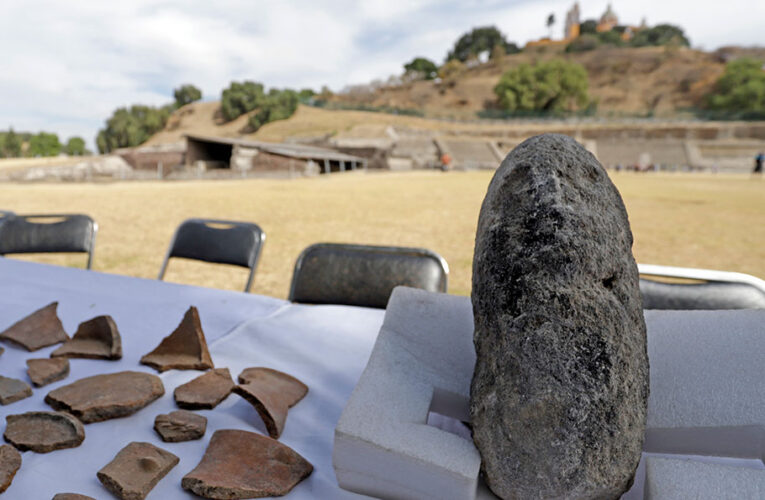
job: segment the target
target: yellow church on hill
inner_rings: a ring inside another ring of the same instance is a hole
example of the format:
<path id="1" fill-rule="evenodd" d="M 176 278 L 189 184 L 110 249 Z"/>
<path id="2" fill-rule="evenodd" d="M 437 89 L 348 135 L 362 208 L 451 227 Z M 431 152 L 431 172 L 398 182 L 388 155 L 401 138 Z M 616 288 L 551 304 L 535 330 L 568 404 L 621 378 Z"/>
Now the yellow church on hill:
<path id="1" fill-rule="evenodd" d="M 535 41 L 531 41 L 526 44 L 526 47 L 553 46 L 566 45 L 581 35 L 581 24 L 579 3 L 575 2 L 569 11 L 566 13 L 563 38 L 559 40 L 554 40 L 548 37 L 545 37 Z M 611 4 L 608 4 L 606 11 L 602 14 L 595 27 L 595 31 L 599 33 L 611 31 L 620 26 L 618 17 L 612 8 Z M 624 26 L 620 36 L 623 41 L 629 41 L 634 35 L 634 33 L 645 27 L 645 19 L 640 26 Z"/>

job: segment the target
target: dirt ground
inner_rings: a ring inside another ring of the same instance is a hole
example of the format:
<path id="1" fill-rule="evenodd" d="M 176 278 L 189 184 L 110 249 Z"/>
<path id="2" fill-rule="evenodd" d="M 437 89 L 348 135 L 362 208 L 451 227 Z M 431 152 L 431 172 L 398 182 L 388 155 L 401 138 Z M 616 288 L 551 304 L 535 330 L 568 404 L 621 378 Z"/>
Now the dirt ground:
<path id="1" fill-rule="evenodd" d="M 94 270 L 155 279 L 175 227 L 186 218 L 197 217 L 255 221 L 266 231 L 267 238 L 252 292 L 281 298 L 287 295 L 294 262 L 303 248 L 315 242 L 323 241 L 427 247 L 441 254 L 450 264 L 449 292 L 462 295 L 470 294 L 472 258 L 477 215 L 493 172 L 468 172 L 348 173 L 294 180 L 266 180 L 131 182 L 104 184 L 0 184 L 0 208 L 21 213 L 89 213 L 99 224 L 94 263 Z M 765 179 L 707 174 L 637 174 L 624 172 L 611 175 L 625 200 L 635 238 L 634 252 L 638 262 L 737 271 L 765 278 Z M 241 291 L 247 275 L 245 269 L 174 259 L 168 269 L 166 280 Z M 12 257 L 84 268 L 84 255 L 47 255 Z"/>

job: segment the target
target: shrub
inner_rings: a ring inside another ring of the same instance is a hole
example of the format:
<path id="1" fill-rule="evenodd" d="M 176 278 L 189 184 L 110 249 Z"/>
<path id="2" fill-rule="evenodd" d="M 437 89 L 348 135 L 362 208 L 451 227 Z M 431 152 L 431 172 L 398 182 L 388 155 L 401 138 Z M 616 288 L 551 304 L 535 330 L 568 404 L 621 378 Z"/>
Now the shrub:
<path id="1" fill-rule="evenodd" d="M 201 90 L 190 84 L 185 84 L 180 87 L 175 89 L 174 92 L 175 106 L 178 108 L 190 103 L 201 99 L 202 95 Z"/>
<path id="2" fill-rule="evenodd" d="M 586 70 L 581 65 L 560 60 L 545 61 L 533 66 L 523 64 L 504 73 L 495 87 L 494 91 L 501 106 L 508 111 L 542 111 L 549 112 L 573 110 L 580 109 L 586 106 L 590 100 L 588 94 L 588 78 Z"/>
<path id="3" fill-rule="evenodd" d="M 682 28 L 668 24 L 661 24 L 650 28 L 639 30 L 631 40 L 629 44 L 635 47 L 650 46 L 674 45 L 681 46 L 690 46 L 690 42 L 683 32 Z"/>
<path id="4" fill-rule="evenodd" d="M 447 61 L 458 60 L 464 63 L 472 58 L 477 58 L 479 54 L 485 52 L 490 53 L 497 44 L 504 46 L 506 54 L 516 53 L 520 51 L 516 44 L 507 41 L 502 33 L 495 26 L 487 26 L 472 29 L 470 32 L 463 34 L 455 43 L 455 47 L 447 54 Z"/>
<path id="5" fill-rule="evenodd" d="M 600 41 L 598 36 L 590 34 L 583 34 L 575 39 L 566 46 L 565 52 L 569 53 L 582 52 L 593 50 L 600 46 Z"/>
<path id="6" fill-rule="evenodd" d="M 129 108 L 118 108 L 106 122 L 106 127 L 98 132 L 96 142 L 100 153 L 107 153 L 119 148 L 137 146 L 149 139 L 155 133 L 163 129 L 168 118 L 174 109 L 174 105 L 168 105 L 161 107 L 156 107 L 141 105 L 134 105 Z"/>
<path id="7" fill-rule="evenodd" d="M 231 82 L 229 88 L 223 90 L 221 101 L 221 111 L 224 118 L 229 121 L 234 119 L 259 107 L 265 98 L 264 88 L 261 83 L 250 81 L 246 81 L 242 83 L 236 82 Z"/>
<path id="8" fill-rule="evenodd" d="M 763 61 L 749 58 L 741 58 L 728 63 L 724 73 L 717 81 L 714 90 L 707 98 L 709 107 L 716 110 L 742 112 L 765 112 L 765 71 L 763 67 Z"/>
<path id="9" fill-rule="evenodd" d="M 70 137 L 63 149 L 65 153 L 71 156 L 81 156 L 89 153 L 85 146 L 85 141 L 80 137 Z"/>
<path id="10" fill-rule="evenodd" d="M 30 138 L 29 146 L 25 155 L 32 157 L 41 157 L 54 156 L 58 155 L 61 151 L 62 146 L 56 133 L 40 132 Z"/>

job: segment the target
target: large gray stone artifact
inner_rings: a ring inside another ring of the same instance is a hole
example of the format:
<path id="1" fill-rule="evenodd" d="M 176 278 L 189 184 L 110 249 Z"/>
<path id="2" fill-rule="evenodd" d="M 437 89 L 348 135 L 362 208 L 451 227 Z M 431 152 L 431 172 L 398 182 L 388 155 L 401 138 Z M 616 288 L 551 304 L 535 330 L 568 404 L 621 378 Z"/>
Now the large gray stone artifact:
<path id="1" fill-rule="evenodd" d="M 58 302 L 53 302 L 34 312 L 12 325 L 0 334 L 0 340 L 11 342 L 28 350 L 33 351 L 65 341 L 69 339 L 57 314 Z"/>
<path id="2" fill-rule="evenodd" d="M 81 323 L 72 338 L 51 353 L 51 357 L 79 358 L 117 360 L 122 358 L 121 336 L 112 317 L 107 315 L 102 315 Z"/>
<path id="3" fill-rule="evenodd" d="M 622 198 L 595 157 L 568 136 L 547 134 L 526 140 L 507 156 L 492 179 L 479 216 L 473 267 L 474 342 L 477 358 L 471 389 L 471 411 L 474 441 L 480 452 L 487 484 L 501 498 L 617 498 L 630 487 L 641 455 L 649 387 L 645 329 L 636 263 L 630 250 L 633 240 Z"/>
<path id="4" fill-rule="evenodd" d="M 13 446 L 7 445 L 0 445 L 0 494 L 2 494 L 10 485 L 16 473 L 21 466 L 22 460 L 20 453 Z"/>
<path id="5" fill-rule="evenodd" d="M 155 349 L 141 358 L 140 363 L 153 367 L 160 372 L 172 369 L 187 370 L 207 370 L 214 367 L 202 328 L 197 308 L 192 305 L 187 311 L 178 327 L 169 335 L 163 339 Z"/>
<path id="6" fill-rule="evenodd" d="M 55 409 L 68 412 L 78 418 L 84 423 L 89 423 L 127 416 L 139 410 L 160 397 L 164 394 L 164 387 L 161 380 L 155 375 L 143 372 L 125 371 L 114 373 L 87 377 L 62 387 L 57 388 L 46 395 L 45 402 Z"/>
<path id="7" fill-rule="evenodd" d="M 30 450 L 37 453 L 45 453 L 60 449 L 76 447 L 82 443 L 85 437 L 83 425 L 79 420 L 68 414 L 61 412 L 35 412 L 26 413 L 6 416 L 7 425 L 3 436 L 7 442 L 12 444 L 21 451 Z"/>
<path id="8" fill-rule="evenodd" d="M 122 500 L 143 500 L 153 488 L 180 460 L 177 456 L 167 451 L 145 442 L 131 442 L 119 452 L 112 461 L 97 472 L 97 476 L 104 486 L 116 496 Z"/>
<path id="9" fill-rule="evenodd" d="M 273 439 L 255 433 L 239 430 L 218 430 L 213 435 L 201 461 L 194 469 L 183 477 L 181 486 L 201 497 L 216 499 L 232 499 L 255 498 L 286 495 L 293 487 L 312 473 L 313 467 L 307 460 L 290 448 Z"/>

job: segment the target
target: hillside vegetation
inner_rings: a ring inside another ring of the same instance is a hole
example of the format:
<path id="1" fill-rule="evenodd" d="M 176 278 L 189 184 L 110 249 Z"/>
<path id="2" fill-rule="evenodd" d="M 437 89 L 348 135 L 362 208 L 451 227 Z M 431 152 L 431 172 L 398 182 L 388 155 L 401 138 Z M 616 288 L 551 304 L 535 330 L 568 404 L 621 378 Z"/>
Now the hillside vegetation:
<path id="1" fill-rule="evenodd" d="M 581 64 L 588 73 L 589 93 L 596 103 L 598 115 L 643 115 L 668 116 L 687 108 L 701 108 L 705 103 L 705 96 L 713 90 L 716 82 L 725 70 L 725 63 L 719 54 L 700 51 L 682 47 L 667 46 L 635 48 L 605 47 L 590 51 L 577 53 L 567 53 L 561 48 L 548 47 L 507 55 L 469 69 L 445 81 L 419 80 L 396 86 L 385 86 L 365 92 L 358 86 L 354 92 L 334 95 L 332 101 L 339 104 L 424 110 L 426 114 L 458 116 L 498 107 L 494 89 L 503 73 L 524 63 L 533 65 L 539 62 L 558 59 Z"/>

